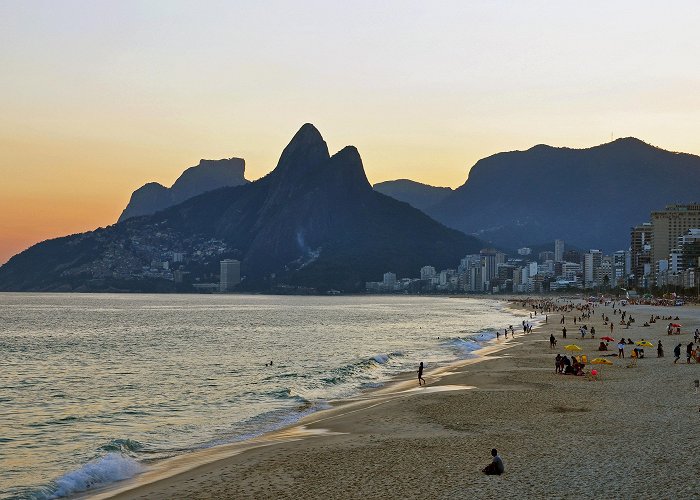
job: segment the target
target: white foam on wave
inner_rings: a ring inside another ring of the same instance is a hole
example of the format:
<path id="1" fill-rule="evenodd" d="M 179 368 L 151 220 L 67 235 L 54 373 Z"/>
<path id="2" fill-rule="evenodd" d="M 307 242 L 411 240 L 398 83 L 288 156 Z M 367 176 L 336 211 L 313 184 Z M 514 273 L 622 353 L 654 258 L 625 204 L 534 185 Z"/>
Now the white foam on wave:
<path id="1" fill-rule="evenodd" d="M 133 477 L 144 470 L 144 466 L 134 459 L 119 453 L 108 453 L 107 455 L 87 463 L 78 469 L 62 476 L 54 481 L 55 486 L 49 498 L 57 498 L 67 496 L 118 481 Z"/>

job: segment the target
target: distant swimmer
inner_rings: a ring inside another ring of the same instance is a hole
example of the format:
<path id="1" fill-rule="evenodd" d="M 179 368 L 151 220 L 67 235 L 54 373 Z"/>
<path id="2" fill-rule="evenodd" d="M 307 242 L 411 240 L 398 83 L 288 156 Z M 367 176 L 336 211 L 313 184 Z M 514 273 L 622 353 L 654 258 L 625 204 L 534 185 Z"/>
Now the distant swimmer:
<path id="1" fill-rule="evenodd" d="M 418 370 L 418 376 L 419 386 L 422 385 L 421 382 L 421 380 L 423 384 L 426 384 L 426 382 L 424 378 L 421 376 L 423 375 L 424 365 L 421 361 Z"/>

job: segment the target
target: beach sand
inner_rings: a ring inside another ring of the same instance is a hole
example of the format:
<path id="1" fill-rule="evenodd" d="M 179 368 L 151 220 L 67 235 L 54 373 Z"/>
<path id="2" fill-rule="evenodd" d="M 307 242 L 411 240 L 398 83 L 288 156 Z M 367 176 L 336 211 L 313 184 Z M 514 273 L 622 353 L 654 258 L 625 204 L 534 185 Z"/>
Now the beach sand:
<path id="1" fill-rule="evenodd" d="M 666 357 L 656 358 L 656 349 L 646 349 L 646 357 L 629 369 L 629 358 L 598 369 L 602 374 L 600 380 L 554 374 L 554 357 L 568 343 L 577 343 L 591 359 L 597 356 L 598 340 L 579 338 L 572 313 L 567 314 L 568 340 L 561 340 L 560 314 L 554 314 L 530 335 L 517 334 L 514 340 L 501 340 L 481 351 L 480 358 L 425 375 L 429 385 L 419 389 L 413 377 L 304 419 L 300 425 L 241 444 L 229 445 L 179 457 L 135 479 L 120 483 L 91 497 L 142 498 L 461 498 L 533 497 L 566 498 L 687 498 L 700 496 L 698 433 L 700 396 L 695 394 L 694 380 L 700 378 L 700 364 L 685 364 L 685 347 L 700 324 L 700 309 L 692 307 L 662 308 L 638 306 L 626 308 L 637 320 L 629 330 L 616 324 L 614 336 L 664 342 Z M 664 320 L 648 328 L 640 327 L 652 314 L 680 316 L 686 333 L 667 337 Z M 497 448 L 507 470 L 502 476 L 485 476 L 480 470 L 490 462 L 490 449 Z M 583 322 L 596 328 L 598 338 L 609 333 L 600 316 L 601 311 L 613 318 L 611 308 L 597 307 L 593 319 Z M 682 342 L 682 359 L 674 366 L 672 351 L 677 342 Z M 559 348 L 550 351 L 548 339 L 553 331 Z"/>

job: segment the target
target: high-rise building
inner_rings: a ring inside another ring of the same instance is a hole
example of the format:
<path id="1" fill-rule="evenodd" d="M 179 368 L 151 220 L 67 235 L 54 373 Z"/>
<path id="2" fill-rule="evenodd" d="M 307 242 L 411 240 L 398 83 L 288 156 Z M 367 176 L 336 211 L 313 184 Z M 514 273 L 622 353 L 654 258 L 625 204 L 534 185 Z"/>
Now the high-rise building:
<path id="1" fill-rule="evenodd" d="M 622 250 L 615 252 L 612 256 L 612 273 L 611 286 L 625 286 L 626 278 L 630 271 L 627 269 L 628 257 L 629 252 Z"/>
<path id="2" fill-rule="evenodd" d="M 696 228 L 700 228 L 700 203 L 694 203 L 690 204 L 681 204 L 669 205 L 663 210 L 651 212 L 652 226 L 653 230 L 651 242 L 652 250 L 652 266 L 656 266 L 657 261 L 669 259 L 670 251 L 676 247 L 678 237 L 684 235 L 689 229 Z"/>
<path id="3" fill-rule="evenodd" d="M 480 251 L 482 267 L 482 277 L 484 285 L 488 286 L 488 283 L 497 276 L 497 265 L 505 263 L 506 257 L 505 253 L 498 252 L 493 248 L 487 248 Z"/>
<path id="4" fill-rule="evenodd" d="M 681 251 L 682 257 L 682 263 L 683 269 L 696 268 L 700 268 L 700 228 L 694 228 L 689 230 L 686 234 L 678 238 L 678 247 Z"/>
<path id="5" fill-rule="evenodd" d="M 436 275 L 436 271 L 434 267 L 432 266 L 425 266 L 421 268 L 420 273 L 421 280 L 428 280 L 433 279 Z"/>
<path id="6" fill-rule="evenodd" d="M 540 262 L 544 262 L 550 260 L 554 261 L 555 259 L 555 253 L 550 251 L 544 251 L 539 253 L 538 257 L 538 261 Z"/>
<path id="7" fill-rule="evenodd" d="M 631 284 L 641 287 L 647 287 L 649 284 L 649 277 L 652 271 L 652 244 L 651 244 L 653 229 L 651 223 L 644 223 L 631 228 L 631 238 L 630 253 L 631 267 L 630 271 L 631 277 Z"/>
<path id="8" fill-rule="evenodd" d="M 603 255 L 601 251 L 592 249 L 584 255 L 584 262 L 583 266 L 584 278 L 584 288 L 590 288 L 603 284 L 596 282 L 596 278 L 600 275 L 598 270 L 602 264 L 602 259 Z"/>
<path id="9" fill-rule="evenodd" d="M 220 261 L 220 291 L 225 292 L 235 289 L 233 288 L 240 283 L 240 261 L 233 259 L 228 259 Z"/>
<path id="10" fill-rule="evenodd" d="M 557 262 L 562 262 L 564 257 L 564 253 L 565 245 L 564 240 L 561 240 L 557 239 L 556 241 L 555 239 L 554 256 L 554 261 Z"/>
<path id="11" fill-rule="evenodd" d="M 571 249 L 564 252 L 564 261 L 573 263 L 582 264 L 582 257 L 580 252 L 576 250 Z"/>
<path id="12" fill-rule="evenodd" d="M 396 291 L 397 287 L 397 278 L 395 273 L 391 272 L 387 272 L 383 274 L 383 278 L 380 289 L 383 292 L 392 292 Z"/>

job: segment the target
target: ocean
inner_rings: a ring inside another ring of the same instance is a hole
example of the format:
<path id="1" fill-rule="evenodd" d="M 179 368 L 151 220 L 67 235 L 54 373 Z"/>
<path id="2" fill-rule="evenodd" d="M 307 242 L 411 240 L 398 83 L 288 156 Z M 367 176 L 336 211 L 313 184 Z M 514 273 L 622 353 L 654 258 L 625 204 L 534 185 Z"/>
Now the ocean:
<path id="1" fill-rule="evenodd" d="M 347 398 L 382 385 L 401 372 L 414 371 L 422 360 L 427 370 L 465 358 L 495 336 L 495 331 L 511 324 L 517 329 L 523 319 L 508 309 L 504 303 L 490 299 L 400 296 L 300 297 L 244 295 L 4 294 L 0 294 L 0 374 L 0 498 L 58 498 L 134 476 L 154 461 L 206 447 L 243 440 L 292 423 L 307 414 L 327 407 L 329 401 Z"/>

